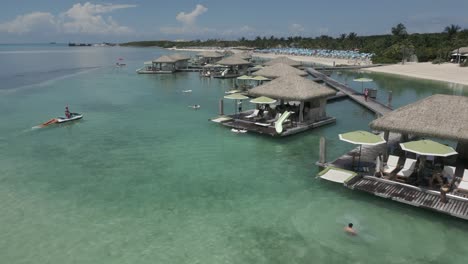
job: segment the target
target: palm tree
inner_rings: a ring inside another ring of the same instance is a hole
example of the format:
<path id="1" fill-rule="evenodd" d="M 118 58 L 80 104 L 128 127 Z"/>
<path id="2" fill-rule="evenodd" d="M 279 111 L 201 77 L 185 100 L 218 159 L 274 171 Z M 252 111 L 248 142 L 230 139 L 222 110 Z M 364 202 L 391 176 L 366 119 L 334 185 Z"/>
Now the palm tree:
<path id="1" fill-rule="evenodd" d="M 461 27 L 458 25 L 451 24 L 450 26 L 446 26 L 444 30 L 444 32 L 448 34 L 448 38 L 451 39 L 461 30 Z"/>
<path id="2" fill-rule="evenodd" d="M 392 27 L 391 31 L 393 35 L 399 38 L 402 38 L 408 35 L 406 28 L 401 22 L 394 27 Z"/>
<path id="3" fill-rule="evenodd" d="M 342 41 L 344 41 L 345 40 L 347 35 L 344 33 L 342 34 L 340 34 L 339 40 Z"/>

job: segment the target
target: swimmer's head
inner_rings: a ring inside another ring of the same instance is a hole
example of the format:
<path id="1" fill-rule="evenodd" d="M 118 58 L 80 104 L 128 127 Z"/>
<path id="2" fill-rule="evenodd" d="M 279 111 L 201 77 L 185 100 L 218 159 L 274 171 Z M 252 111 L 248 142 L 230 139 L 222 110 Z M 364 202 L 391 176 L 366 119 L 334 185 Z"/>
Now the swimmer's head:
<path id="1" fill-rule="evenodd" d="M 350 222 L 348 225 L 349 228 L 352 228 L 353 226 L 352 222 L 351 224 Z"/>

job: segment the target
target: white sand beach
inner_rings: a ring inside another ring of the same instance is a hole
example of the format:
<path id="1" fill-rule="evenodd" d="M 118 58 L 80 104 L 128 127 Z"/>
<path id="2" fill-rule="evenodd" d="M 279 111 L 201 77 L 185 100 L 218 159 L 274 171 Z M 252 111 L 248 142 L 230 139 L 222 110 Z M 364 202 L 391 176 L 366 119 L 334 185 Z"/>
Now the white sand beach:
<path id="1" fill-rule="evenodd" d="M 417 63 L 398 64 L 368 68 L 361 69 L 363 70 L 371 72 L 376 72 L 399 75 L 417 78 L 440 81 L 468 85 L 468 67 L 459 67 L 458 65 L 450 63 L 438 64 L 433 64 L 429 62 Z M 251 56 L 268 59 L 273 59 L 281 56 L 285 56 L 291 59 L 308 63 L 315 63 L 328 66 L 339 65 L 369 65 L 366 62 L 358 60 L 353 60 L 330 58 L 307 56 L 300 56 L 275 54 L 253 53 Z M 204 51 L 208 50 L 215 51 L 224 51 L 225 49 L 194 48 L 182 49 L 176 49 L 172 48 L 171 50 L 188 51 Z M 238 52 L 242 52 L 242 50 L 228 49 L 236 53 Z"/>
<path id="2" fill-rule="evenodd" d="M 287 55 L 267 53 L 269 54 L 261 53 L 253 53 L 252 57 L 253 56 L 261 58 L 272 59 L 283 56 L 285 56 L 291 59 L 307 63 L 314 63 L 328 66 L 339 65 L 367 65 L 366 63 L 360 60 L 350 60 L 346 59 L 328 58 L 321 57 L 305 56 Z"/>
<path id="3" fill-rule="evenodd" d="M 437 64 L 433 64 L 429 62 L 421 63 L 398 64 L 364 69 L 362 70 L 373 72 L 377 72 L 400 75 L 417 78 L 441 81 L 461 84 L 468 85 L 468 67 L 460 67 L 456 64 L 451 63 Z"/>

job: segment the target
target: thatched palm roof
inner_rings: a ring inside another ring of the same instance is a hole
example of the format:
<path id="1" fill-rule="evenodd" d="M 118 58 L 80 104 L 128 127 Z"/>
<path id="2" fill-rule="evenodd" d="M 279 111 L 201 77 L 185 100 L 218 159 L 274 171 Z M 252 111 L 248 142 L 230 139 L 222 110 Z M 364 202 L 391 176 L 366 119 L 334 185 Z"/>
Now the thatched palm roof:
<path id="1" fill-rule="evenodd" d="M 456 140 L 468 141 L 468 97 L 437 94 L 424 99 L 397 109 L 384 115 L 370 123 L 370 127 L 377 130 L 395 132 L 407 134 Z"/>
<path id="2" fill-rule="evenodd" d="M 177 53 L 176 53 L 169 56 L 170 57 L 175 60 L 178 61 L 185 60 L 189 60 L 190 58 L 191 57 L 185 54 Z"/>
<path id="3" fill-rule="evenodd" d="M 311 80 L 295 75 L 291 75 L 278 78 L 265 84 L 258 86 L 249 90 L 249 94 L 253 96 L 265 96 L 277 99 L 280 99 L 292 101 L 308 101 L 313 99 L 332 96 L 337 92 L 325 86 L 319 84 Z"/>
<path id="4" fill-rule="evenodd" d="M 225 58 L 217 62 L 217 64 L 230 66 L 233 65 L 246 65 L 251 63 L 247 61 L 235 56 L 231 56 L 226 58 Z"/>
<path id="5" fill-rule="evenodd" d="M 245 52 L 240 52 L 242 53 L 237 53 L 232 56 L 235 56 L 245 60 L 250 60 L 252 57 L 249 53 Z"/>
<path id="6" fill-rule="evenodd" d="M 271 60 L 265 63 L 264 65 L 269 66 L 271 66 L 275 64 L 280 63 L 286 64 L 293 67 L 301 66 L 302 65 L 301 62 L 296 61 L 284 56 L 282 56 Z"/>
<path id="7" fill-rule="evenodd" d="M 258 76 L 263 76 L 269 78 L 275 78 L 283 76 L 294 75 L 303 76 L 307 76 L 307 73 L 303 71 L 290 66 L 282 63 L 278 63 L 271 66 L 266 67 L 255 72 L 251 75 Z"/>
<path id="8" fill-rule="evenodd" d="M 224 57 L 224 54 L 219 53 L 215 51 L 204 51 L 199 53 L 196 55 L 202 57 L 207 58 L 217 58 Z"/>
<path id="9" fill-rule="evenodd" d="M 456 49 L 452 51 L 452 53 L 456 53 L 460 52 L 460 54 L 468 54 L 468 47 L 461 47 L 458 49 Z"/>
<path id="10" fill-rule="evenodd" d="M 157 59 L 153 60 L 154 63 L 175 63 L 176 61 L 176 60 L 168 56 L 164 55 L 165 56 L 162 56 Z"/>

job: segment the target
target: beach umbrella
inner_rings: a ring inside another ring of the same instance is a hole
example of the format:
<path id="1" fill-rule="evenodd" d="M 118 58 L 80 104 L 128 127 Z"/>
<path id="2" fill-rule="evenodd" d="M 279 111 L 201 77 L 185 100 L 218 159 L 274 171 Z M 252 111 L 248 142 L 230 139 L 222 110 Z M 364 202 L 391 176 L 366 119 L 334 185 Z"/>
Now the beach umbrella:
<path id="1" fill-rule="evenodd" d="M 242 100 L 250 98 L 239 93 L 233 93 L 235 94 L 230 94 L 223 97 L 227 99 L 235 100 L 235 114 L 237 114 L 237 100 Z"/>
<path id="2" fill-rule="evenodd" d="M 263 76 L 256 76 L 252 78 L 252 80 L 261 81 L 269 81 L 270 79 Z"/>
<path id="3" fill-rule="evenodd" d="M 403 150 L 425 156 L 432 156 L 447 157 L 452 155 L 459 154 L 451 147 L 431 140 L 427 140 L 423 139 L 425 140 L 420 140 L 402 143 L 399 144 Z"/>
<path id="4" fill-rule="evenodd" d="M 243 76 L 237 77 L 237 80 L 251 80 L 254 78 L 251 76 L 245 75 L 241 75 Z"/>
<path id="5" fill-rule="evenodd" d="M 339 139 L 346 142 L 353 144 L 360 145 L 358 167 L 359 169 L 360 164 L 362 145 L 374 146 L 377 145 L 382 144 L 386 142 L 382 137 L 366 131 L 358 130 L 359 131 L 348 132 L 343 134 L 339 134 Z"/>
<path id="6" fill-rule="evenodd" d="M 250 100 L 251 103 L 258 104 L 272 104 L 276 102 L 276 100 L 268 97 L 263 96 Z"/>
<path id="7" fill-rule="evenodd" d="M 356 82 L 361 82 L 362 87 L 362 91 L 360 92 L 363 92 L 363 83 L 366 82 L 372 82 L 373 80 L 369 78 L 359 78 L 352 80 Z"/>

